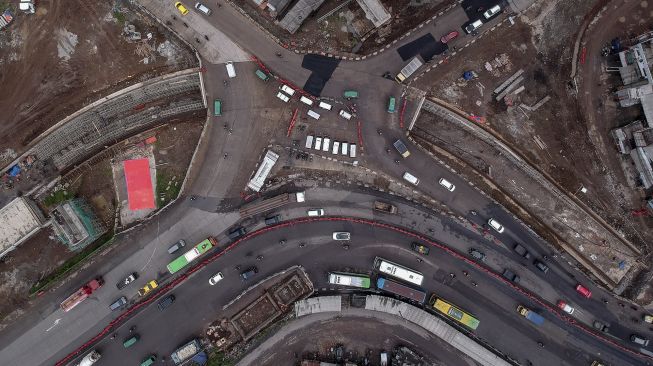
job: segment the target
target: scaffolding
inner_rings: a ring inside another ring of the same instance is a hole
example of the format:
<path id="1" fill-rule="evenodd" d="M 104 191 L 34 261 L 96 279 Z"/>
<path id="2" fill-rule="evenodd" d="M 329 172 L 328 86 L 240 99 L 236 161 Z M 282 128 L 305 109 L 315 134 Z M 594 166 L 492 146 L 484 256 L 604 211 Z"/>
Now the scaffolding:
<path id="1" fill-rule="evenodd" d="M 59 240 L 64 244 L 72 251 L 81 250 L 96 240 L 108 230 L 94 213 L 90 205 L 84 199 L 76 198 L 67 201 L 59 205 L 52 211 L 53 223 L 53 228 Z"/>

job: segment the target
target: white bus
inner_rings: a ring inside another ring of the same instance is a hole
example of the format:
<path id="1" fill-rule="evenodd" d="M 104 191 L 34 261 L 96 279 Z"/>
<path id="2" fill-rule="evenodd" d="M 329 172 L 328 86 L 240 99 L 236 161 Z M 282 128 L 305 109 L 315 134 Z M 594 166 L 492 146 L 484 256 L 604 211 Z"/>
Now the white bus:
<path id="1" fill-rule="evenodd" d="M 334 272 L 328 272 L 328 280 L 330 284 L 344 286 L 357 287 L 366 289 L 370 288 L 370 277 L 365 275 L 352 273 Z"/>
<path id="2" fill-rule="evenodd" d="M 379 270 L 381 272 L 399 279 L 409 282 L 418 286 L 422 285 L 424 277 L 421 273 L 379 257 L 376 257 L 374 261 L 374 268 Z"/>

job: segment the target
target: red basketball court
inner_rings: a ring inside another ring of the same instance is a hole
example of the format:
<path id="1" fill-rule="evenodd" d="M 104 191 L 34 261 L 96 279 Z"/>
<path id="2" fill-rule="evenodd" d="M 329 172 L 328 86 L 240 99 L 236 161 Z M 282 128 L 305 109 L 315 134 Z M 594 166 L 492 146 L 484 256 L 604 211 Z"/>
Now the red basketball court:
<path id="1" fill-rule="evenodd" d="M 156 208 L 154 200 L 154 196 L 152 180 L 150 173 L 149 160 L 147 159 L 138 159 L 134 160 L 125 160 L 123 163 L 127 188 L 129 209 L 131 210 L 152 209 Z"/>

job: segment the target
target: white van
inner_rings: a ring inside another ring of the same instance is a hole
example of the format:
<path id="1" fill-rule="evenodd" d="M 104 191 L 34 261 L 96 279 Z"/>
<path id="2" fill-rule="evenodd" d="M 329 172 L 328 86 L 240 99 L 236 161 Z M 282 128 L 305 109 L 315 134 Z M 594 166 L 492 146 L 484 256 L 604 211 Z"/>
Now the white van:
<path id="1" fill-rule="evenodd" d="M 322 142 L 322 138 L 320 137 L 318 137 L 316 138 L 315 147 L 313 147 L 317 150 L 321 150 Z"/>
<path id="2" fill-rule="evenodd" d="M 314 137 L 312 135 L 308 135 L 306 140 L 305 147 L 306 148 L 308 149 L 312 148 Z"/>
<path id="3" fill-rule="evenodd" d="M 329 104 L 324 102 L 319 102 L 319 107 L 326 110 L 332 110 L 332 105 Z"/>
<path id="4" fill-rule="evenodd" d="M 478 19 L 465 27 L 465 29 L 466 33 L 470 34 L 475 31 L 483 25 L 483 22 L 479 19 Z"/>
<path id="5" fill-rule="evenodd" d="M 313 105 L 313 101 L 310 99 L 304 96 L 301 96 L 300 101 L 307 105 L 311 106 Z"/>
<path id="6" fill-rule="evenodd" d="M 348 148 L 349 144 L 346 142 L 342 142 L 341 145 L 341 154 L 347 156 L 348 154 Z"/>
<path id="7" fill-rule="evenodd" d="M 340 142 L 336 141 L 333 142 L 332 154 L 336 155 L 338 154 L 340 150 L 339 151 L 340 146 Z"/>
<path id="8" fill-rule="evenodd" d="M 419 179 L 407 172 L 405 172 L 403 176 L 403 179 L 415 185 L 418 185 L 419 183 Z"/>
<path id="9" fill-rule="evenodd" d="M 287 95 L 282 92 L 278 92 L 277 97 L 278 98 L 283 101 L 287 103 L 290 99 Z"/>
<path id="10" fill-rule="evenodd" d="M 349 113 L 343 110 L 340 110 L 339 115 L 345 119 L 350 120 L 352 117 L 353 116 Z"/>
<path id="11" fill-rule="evenodd" d="M 349 154 L 350 158 L 356 158 L 357 148 L 356 144 L 351 144 L 349 148 Z"/>
<path id="12" fill-rule="evenodd" d="M 226 64 L 226 67 L 229 78 L 235 78 L 236 76 L 235 68 L 232 61 L 228 61 Z"/>
<path id="13" fill-rule="evenodd" d="M 279 89 L 287 94 L 292 97 L 294 95 L 295 91 L 295 90 L 287 85 L 283 84 L 279 88 Z"/>
<path id="14" fill-rule="evenodd" d="M 322 151 L 327 152 L 329 151 L 330 139 L 325 137 L 323 141 L 323 146 Z"/>
<path id="15" fill-rule="evenodd" d="M 321 115 L 311 110 L 310 110 L 307 112 L 308 116 L 309 116 L 317 120 L 319 120 L 320 116 Z"/>

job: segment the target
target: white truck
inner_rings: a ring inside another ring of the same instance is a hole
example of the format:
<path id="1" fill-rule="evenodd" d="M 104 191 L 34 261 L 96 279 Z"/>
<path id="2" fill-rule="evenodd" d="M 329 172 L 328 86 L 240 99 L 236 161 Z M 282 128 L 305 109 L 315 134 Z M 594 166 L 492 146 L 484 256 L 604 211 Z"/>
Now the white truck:
<path id="1" fill-rule="evenodd" d="M 90 366 L 94 364 L 101 358 L 101 354 L 96 350 L 94 350 L 87 355 L 76 365 L 81 366 Z"/>
<path id="2" fill-rule="evenodd" d="M 201 344 L 199 339 L 193 339 L 176 350 L 171 354 L 171 358 L 177 366 L 178 365 L 188 360 L 201 351 Z"/>
<path id="3" fill-rule="evenodd" d="M 417 57 L 415 57 L 404 67 L 396 77 L 396 82 L 401 83 L 408 78 L 423 65 L 423 62 Z"/>

